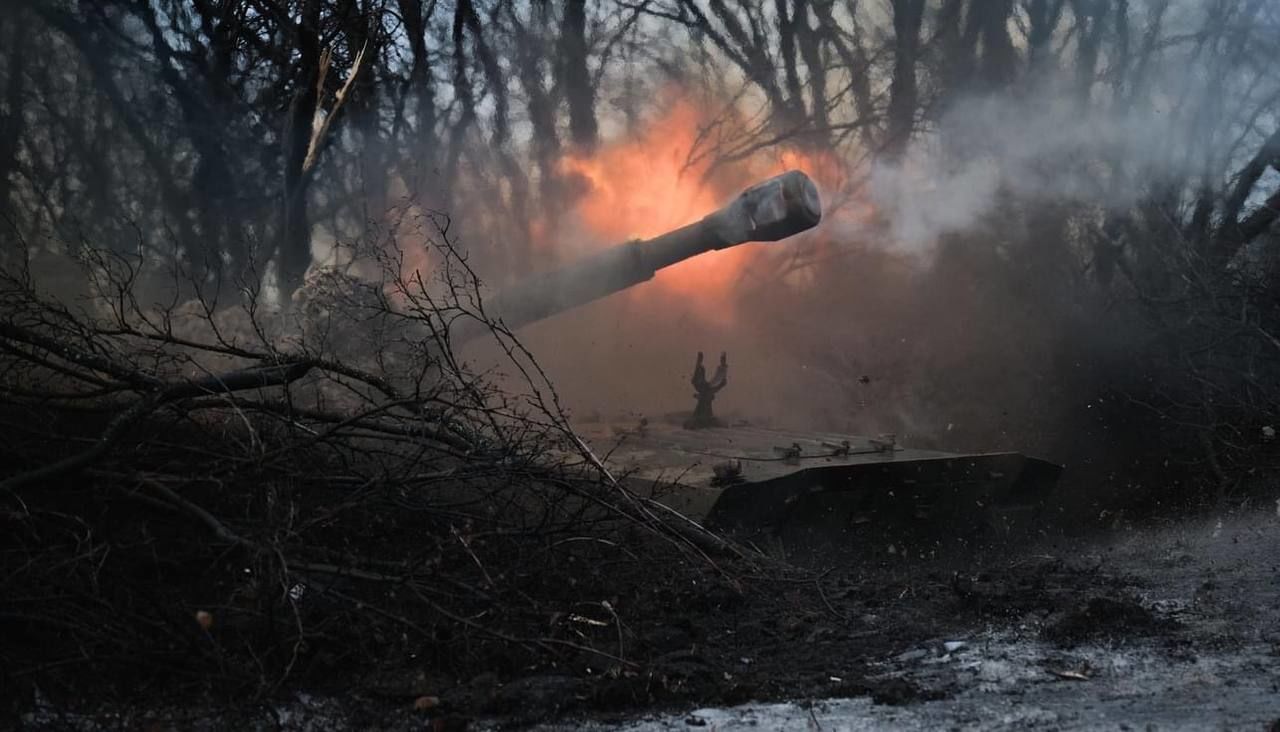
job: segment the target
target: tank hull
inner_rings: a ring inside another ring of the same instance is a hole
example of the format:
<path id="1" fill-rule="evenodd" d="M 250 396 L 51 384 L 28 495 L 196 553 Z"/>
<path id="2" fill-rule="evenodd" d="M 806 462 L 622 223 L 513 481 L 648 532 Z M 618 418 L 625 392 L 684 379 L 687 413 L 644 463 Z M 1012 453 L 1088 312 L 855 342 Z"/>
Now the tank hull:
<path id="1" fill-rule="evenodd" d="M 713 529 L 756 545 L 781 547 L 789 551 L 838 549 L 903 550 L 905 546 L 1010 537 L 1034 533 L 1039 523 L 1039 509 L 1060 475 L 1061 466 L 1014 452 L 962 454 L 906 448 L 883 439 L 833 433 L 796 432 L 743 426 L 688 430 L 668 424 L 622 426 L 585 425 L 579 432 L 612 470 L 635 489 L 651 495 Z"/>

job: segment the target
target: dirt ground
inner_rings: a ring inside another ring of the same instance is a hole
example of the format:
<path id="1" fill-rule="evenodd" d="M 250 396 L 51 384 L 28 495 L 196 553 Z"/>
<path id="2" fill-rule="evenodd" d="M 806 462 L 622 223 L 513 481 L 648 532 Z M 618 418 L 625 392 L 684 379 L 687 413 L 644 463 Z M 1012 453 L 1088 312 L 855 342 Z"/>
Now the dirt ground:
<path id="1" fill-rule="evenodd" d="M 539 729 L 624 729 L 636 732 L 703 727 L 732 729 L 1280 729 L 1280 507 L 1262 511 L 1241 511 L 1159 527 L 1121 530 L 1082 545 L 1061 539 L 1032 546 L 1003 561 L 988 556 L 977 572 L 961 572 L 945 583 L 927 566 L 902 576 L 900 598 L 848 604 L 863 611 L 860 621 L 830 632 L 853 637 L 859 624 L 883 629 L 879 641 L 856 648 L 817 630 L 803 647 L 813 654 L 795 670 L 812 675 L 810 694 L 799 684 L 793 701 L 705 708 L 641 719 L 543 725 Z M 857 678 L 843 685 L 834 678 Z"/>
<path id="2" fill-rule="evenodd" d="M 299 692 L 229 710 L 203 707 L 104 710 L 85 716 L 43 708 L 25 713 L 19 723 L 30 729 L 127 727 L 319 730 L 356 727 L 370 729 L 627 729 L 639 732 L 682 728 L 937 729 L 1280 729 L 1280 508 L 1273 505 L 1139 527 L 1116 526 L 1094 534 L 939 553 L 925 545 L 886 547 L 865 557 L 818 558 L 810 576 L 744 578 L 743 591 L 678 585 L 659 567 L 630 602 L 650 608 L 647 622 L 615 630 L 634 637 L 635 667 L 542 669 L 519 678 L 440 679 L 394 671 L 341 692 L 310 695 Z"/>

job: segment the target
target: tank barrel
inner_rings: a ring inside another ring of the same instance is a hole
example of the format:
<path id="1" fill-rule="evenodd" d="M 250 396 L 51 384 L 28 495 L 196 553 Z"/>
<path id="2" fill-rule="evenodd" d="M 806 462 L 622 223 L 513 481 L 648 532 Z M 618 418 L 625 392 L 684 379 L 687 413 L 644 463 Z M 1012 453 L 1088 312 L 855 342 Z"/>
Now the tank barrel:
<path id="1" fill-rule="evenodd" d="M 657 271 L 708 251 L 723 249 L 747 242 L 777 241 L 812 228 L 821 221 L 821 205 L 816 186 L 803 172 L 793 170 L 748 188 L 729 204 L 696 222 L 650 239 L 625 242 L 558 269 L 531 277 L 498 294 L 486 307 L 488 316 L 501 319 L 508 328 L 514 329 L 584 304 L 651 279 Z M 473 320 L 452 334 L 455 342 L 471 338 L 483 331 Z"/>

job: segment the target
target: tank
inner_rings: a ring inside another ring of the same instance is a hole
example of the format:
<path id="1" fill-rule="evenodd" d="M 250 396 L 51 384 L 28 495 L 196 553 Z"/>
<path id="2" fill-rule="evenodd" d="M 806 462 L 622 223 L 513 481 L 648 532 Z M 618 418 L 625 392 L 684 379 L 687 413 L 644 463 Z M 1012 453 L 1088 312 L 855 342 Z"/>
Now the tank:
<path id="1" fill-rule="evenodd" d="M 707 379 L 703 353 L 697 354 L 691 380 L 695 403 L 689 415 L 653 421 L 634 417 L 574 423 L 579 435 L 633 490 L 652 496 L 708 526 L 762 547 L 794 552 L 850 548 L 903 552 L 910 536 L 961 541 L 1034 532 L 1043 496 L 1057 482 L 1061 466 L 1014 452 L 958 454 L 916 449 L 899 444 L 895 435 L 862 436 L 819 432 L 784 431 L 743 424 L 727 425 L 713 415 L 713 400 L 729 383 L 727 354 L 722 354 L 711 378 Z M 823 212 L 816 185 L 801 171 L 790 171 L 748 188 L 729 204 L 692 224 L 648 240 L 626 242 L 558 269 L 533 276 L 498 294 L 486 304 L 487 313 L 514 329 L 648 281 L 662 269 L 707 252 L 751 242 L 778 242 L 818 225 Z M 451 333 L 456 344 L 484 332 L 472 322 Z"/>

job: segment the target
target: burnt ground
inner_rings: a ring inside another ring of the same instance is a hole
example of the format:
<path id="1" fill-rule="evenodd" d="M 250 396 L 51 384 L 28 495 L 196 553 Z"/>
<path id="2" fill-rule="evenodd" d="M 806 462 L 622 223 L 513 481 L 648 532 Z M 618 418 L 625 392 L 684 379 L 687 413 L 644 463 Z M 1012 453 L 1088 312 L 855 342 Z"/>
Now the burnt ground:
<path id="1" fill-rule="evenodd" d="M 433 674 L 430 669 L 389 669 L 341 688 L 283 693 L 276 699 L 214 709 L 198 700 L 77 714 L 45 708 L 23 714 L 21 722 L 29 728 L 105 727 L 295 729 L 381 728 L 385 729 L 574 728 L 680 729 L 685 728 L 985 728 L 1264 728 L 1280 718 L 1280 516 L 1270 507 L 1136 527 L 1112 527 L 1094 534 L 941 552 L 922 544 L 873 550 L 858 557 L 818 558 L 811 573 L 765 573 L 740 578 L 740 592 L 722 583 L 686 587 L 666 567 L 654 566 L 633 596 L 616 599 L 643 620 L 621 627 L 584 617 L 584 624 L 629 638 L 634 667 L 593 668 L 588 658 L 570 668 L 456 679 Z"/>

